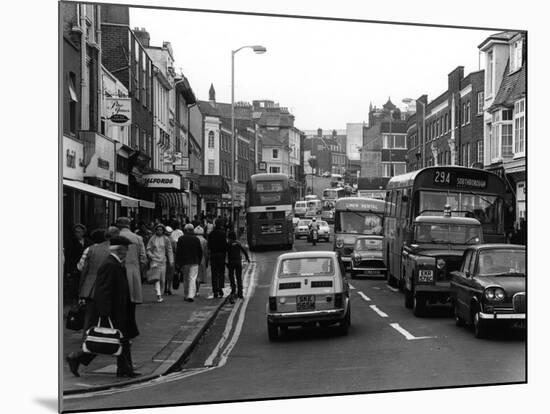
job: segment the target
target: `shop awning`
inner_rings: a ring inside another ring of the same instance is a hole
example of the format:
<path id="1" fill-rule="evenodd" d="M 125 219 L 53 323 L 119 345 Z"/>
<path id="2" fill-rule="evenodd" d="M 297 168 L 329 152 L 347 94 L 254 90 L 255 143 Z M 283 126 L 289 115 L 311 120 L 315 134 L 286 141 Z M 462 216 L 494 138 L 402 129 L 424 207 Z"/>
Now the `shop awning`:
<path id="1" fill-rule="evenodd" d="M 161 206 L 166 208 L 175 207 L 184 208 L 188 206 L 188 195 L 182 192 L 178 192 L 176 193 L 156 193 L 159 202 Z"/>
<path id="2" fill-rule="evenodd" d="M 122 207 L 130 207 L 134 208 L 139 206 L 142 201 L 128 196 L 117 193 L 98 187 L 84 183 L 79 181 L 75 181 L 63 179 L 63 185 L 73 189 L 91 194 L 95 196 L 103 198 L 117 202 L 120 202 Z M 153 207 L 154 209 L 154 202 Z"/>
<path id="3" fill-rule="evenodd" d="M 145 208 L 154 209 L 155 207 L 155 203 L 150 201 L 144 200 L 139 200 L 139 206 Z"/>

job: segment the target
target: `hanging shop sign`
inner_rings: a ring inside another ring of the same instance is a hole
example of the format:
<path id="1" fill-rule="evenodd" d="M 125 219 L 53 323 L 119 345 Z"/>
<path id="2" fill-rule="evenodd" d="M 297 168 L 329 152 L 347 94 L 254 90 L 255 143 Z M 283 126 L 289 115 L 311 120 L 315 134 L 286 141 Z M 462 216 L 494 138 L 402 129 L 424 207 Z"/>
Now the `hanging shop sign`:
<path id="1" fill-rule="evenodd" d="M 143 177 L 144 185 L 146 188 L 157 189 L 170 189 L 181 190 L 181 177 L 179 174 L 165 173 L 157 173 L 155 174 L 144 174 Z"/>
<path id="2" fill-rule="evenodd" d="M 131 125 L 131 98 L 125 98 L 107 97 L 106 100 L 106 118 L 115 124 L 119 126 Z"/>

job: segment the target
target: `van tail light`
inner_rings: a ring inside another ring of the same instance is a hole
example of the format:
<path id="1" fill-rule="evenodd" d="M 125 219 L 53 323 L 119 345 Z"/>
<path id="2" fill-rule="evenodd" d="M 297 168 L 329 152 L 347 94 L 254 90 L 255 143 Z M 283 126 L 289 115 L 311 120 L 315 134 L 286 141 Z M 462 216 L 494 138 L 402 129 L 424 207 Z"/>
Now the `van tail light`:
<path id="1" fill-rule="evenodd" d="M 334 306 L 337 308 L 341 308 L 343 305 L 343 295 L 342 293 L 338 293 L 336 294 L 335 295 L 334 302 Z"/>
<path id="2" fill-rule="evenodd" d="M 277 306 L 276 297 L 271 297 L 270 295 L 269 300 L 269 307 L 270 311 L 275 311 L 277 310 Z"/>

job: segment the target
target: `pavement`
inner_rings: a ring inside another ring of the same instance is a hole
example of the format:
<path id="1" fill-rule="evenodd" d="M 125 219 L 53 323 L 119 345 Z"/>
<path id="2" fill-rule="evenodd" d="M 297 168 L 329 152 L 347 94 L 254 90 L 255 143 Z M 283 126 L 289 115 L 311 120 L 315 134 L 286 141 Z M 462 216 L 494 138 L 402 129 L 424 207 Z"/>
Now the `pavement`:
<path id="1" fill-rule="evenodd" d="M 149 380 L 170 372 L 189 356 L 193 349 L 215 318 L 218 312 L 228 299 L 229 287 L 224 288 L 224 299 L 212 298 L 212 290 L 209 284 L 202 285 L 194 302 L 184 302 L 183 285 L 170 296 L 165 296 L 163 303 L 157 303 L 153 285 L 143 284 L 144 302 L 136 307 L 136 317 L 140 335 L 132 341 L 131 350 L 135 370 L 141 373 L 139 377 L 131 379 L 116 377 L 116 357 L 99 355 L 88 366 L 80 365 L 79 371 L 80 377 L 72 375 L 65 360 L 63 360 L 63 377 L 62 388 L 65 395 L 96 391 Z M 79 349 L 82 343 L 82 331 L 73 331 L 65 328 L 67 309 L 65 309 L 63 317 L 63 355 Z"/>

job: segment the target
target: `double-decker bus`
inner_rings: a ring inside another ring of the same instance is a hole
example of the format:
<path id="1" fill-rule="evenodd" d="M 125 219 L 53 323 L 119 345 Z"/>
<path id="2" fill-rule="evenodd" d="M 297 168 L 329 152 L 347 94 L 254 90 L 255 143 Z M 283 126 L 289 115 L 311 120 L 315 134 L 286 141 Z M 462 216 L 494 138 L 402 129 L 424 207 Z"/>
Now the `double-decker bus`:
<path id="1" fill-rule="evenodd" d="M 357 237 L 366 236 L 371 236 L 376 239 L 381 253 L 382 252 L 383 218 L 384 214 L 385 202 L 382 200 L 354 197 L 339 198 L 335 204 L 334 245 L 334 249 L 345 264 L 350 264 L 352 255 Z"/>
<path id="2" fill-rule="evenodd" d="M 495 174 L 484 170 L 455 166 L 441 166 L 439 167 L 429 167 L 391 178 L 386 187 L 386 206 L 384 216 L 384 251 L 390 284 L 401 285 L 403 276 L 402 261 L 403 242 L 410 238 L 415 218 L 422 215 L 444 215 L 445 205 L 450 206 L 452 215 L 477 219 L 482 225 L 484 241 L 488 243 L 505 243 L 505 237 L 503 206 L 506 189 L 504 181 Z"/>
<path id="3" fill-rule="evenodd" d="M 294 199 L 288 176 L 284 174 L 270 174 L 264 173 L 252 175 L 247 183 L 246 190 L 246 209 L 247 237 L 249 248 L 254 251 L 257 247 L 280 245 L 288 249 L 292 248 L 294 239 L 292 222 Z"/>
<path id="4" fill-rule="evenodd" d="M 336 188 L 326 188 L 322 193 L 322 205 L 321 218 L 326 221 L 330 223 L 334 222 L 334 212 L 335 204 L 336 200 L 340 198 L 345 197 L 346 193 L 343 187 L 338 187 Z"/>

